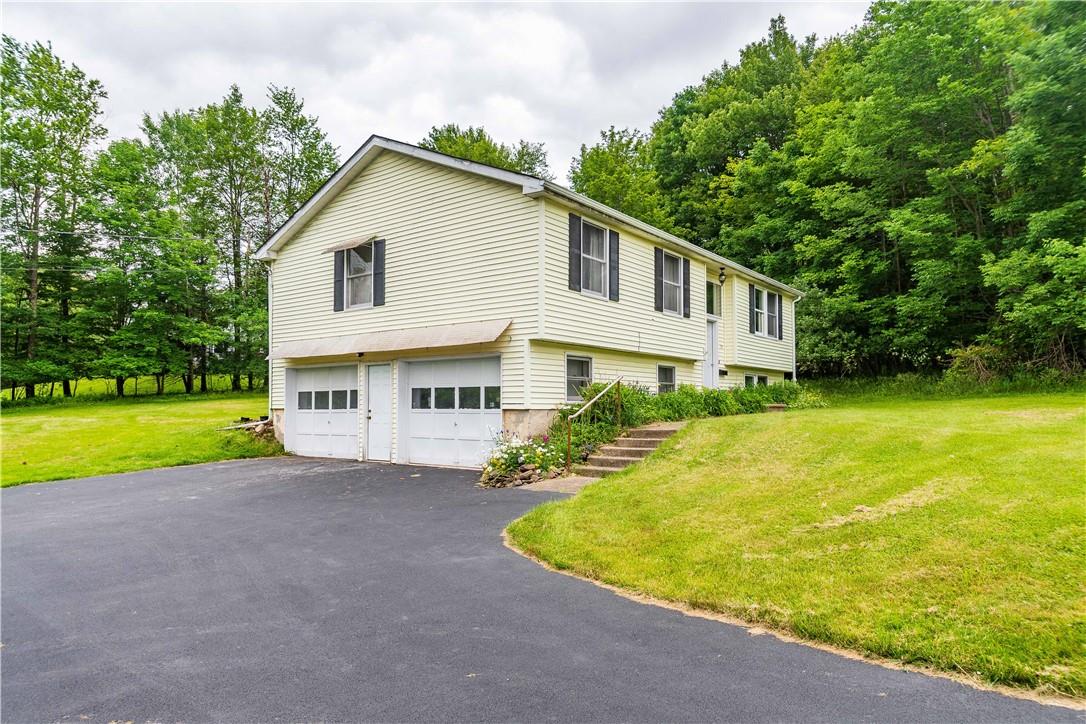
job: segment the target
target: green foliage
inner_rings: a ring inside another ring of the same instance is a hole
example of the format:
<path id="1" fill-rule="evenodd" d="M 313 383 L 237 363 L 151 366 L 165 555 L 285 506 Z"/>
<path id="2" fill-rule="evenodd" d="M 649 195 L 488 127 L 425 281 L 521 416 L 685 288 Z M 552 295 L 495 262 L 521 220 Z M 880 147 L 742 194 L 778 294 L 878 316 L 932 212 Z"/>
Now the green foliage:
<path id="1" fill-rule="evenodd" d="M 763 412 L 768 404 L 784 404 L 793 409 L 822 407 L 826 404 L 818 392 L 798 383 L 786 382 L 747 387 L 704 389 L 689 385 L 681 385 L 673 392 L 655 394 L 642 386 L 621 385 L 621 427 L 635 427 L 659 421 L 676 421 L 713 416 L 722 416 Z M 614 425 L 618 419 L 618 386 L 612 388 L 594 404 L 584 416 L 588 424 Z M 596 382 L 581 391 L 585 400 L 591 399 L 603 390 L 605 383 Z M 572 404 L 559 411 L 559 421 L 580 408 L 581 404 Z"/>
<path id="2" fill-rule="evenodd" d="M 744 48 L 737 65 L 725 65 L 681 92 L 662 110 L 649 139 L 610 129 L 596 146 L 583 149 L 572 170 L 575 188 L 683 235 L 733 259 L 807 291 L 797 310 L 798 362 L 807 375 L 873 374 L 945 368 L 953 350 L 979 343 L 999 346 L 1013 359 L 1075 372 L 1086 362 L 1086 105 L 1086 15 L 1076 3 L 1040 2 L 1027 4 L 879 2 L 857 30 L 816 46 L 813 38 L 797 41 L 776 17 L 766 38 Z M 627 179 L 640 185 L 641 194 L 622 190 Z"/>
<path id="3" fill-rule="evenodd" d="M 463 129 L 454 123 L 432 127 L 426 137 L 418 143 L 421 147 L 448 155 L 526 174 L 549 180 L 553 178 L 549 168 L 544 143 L 521 140 L 511 146 L 496 141 L 481 127 L 469 126 Z"/>
<path id="4" fill-rule="evenodd" d="M 251 390 L 267 375 L 267 269 L 251 255 L 336 167 L 336 152 L 293 90 L 270 86 L 265 110 L 249 107 L 235 85 L 219 103 L 144 118 L 142 138 L 117 140 L 99 148 L 106 131 L 98 121 L 105 93 L 100 84 L 55 56 L 47 45 L 21 43 L 4 35 L 0 153 L 4 184 L 0 196 L 4 237 L 0 245 L 1 383 L 12 398 L 18 385 L 29 399 L 43 386 L 71 396 L 75 379 L 87 376 L 110 378 L 119 396 L 131 377 L 154 376 L 157 392 L 164 392 L 167 376 L 181 376 L 186 390 L 205 389 L 210 376 L 225 372 L 239 391 L 246 376 Z"/>
<path id="5" fill-rule="evenodd" d="M 648 137 L 635 130 L 612 128 L 600 133 L 600 142 L 590 147 L 582 144 L 578 157 L 573 158 L 569 174 L 572 188 L 578 192 L 664 230 L 670 230 L 672 223 L 664 209 L 664 201 L 651 160 Z"/>

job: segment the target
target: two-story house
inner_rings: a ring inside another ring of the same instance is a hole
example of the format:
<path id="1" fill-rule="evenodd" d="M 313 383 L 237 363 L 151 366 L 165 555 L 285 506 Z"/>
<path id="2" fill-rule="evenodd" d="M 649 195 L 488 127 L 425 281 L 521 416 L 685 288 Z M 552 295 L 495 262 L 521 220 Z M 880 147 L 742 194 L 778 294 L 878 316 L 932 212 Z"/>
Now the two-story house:
<path id="1" fill-rule="evenodd" d="M 472 467 L 480 466 L 500 429 L 527 434 L 545 431 L 557 407 L 576 399 L 586 383 L 616 378 L 663 392 L 685 383 L 707 387 L 761 384 L 795 377 L 794 306 L 801 294 L 795 289 L 553 183 L 375 136 L 370 138 L 256 253 L 269 264 L 270 406 L 276 431 L 288 450 L 304 455 Z"/>

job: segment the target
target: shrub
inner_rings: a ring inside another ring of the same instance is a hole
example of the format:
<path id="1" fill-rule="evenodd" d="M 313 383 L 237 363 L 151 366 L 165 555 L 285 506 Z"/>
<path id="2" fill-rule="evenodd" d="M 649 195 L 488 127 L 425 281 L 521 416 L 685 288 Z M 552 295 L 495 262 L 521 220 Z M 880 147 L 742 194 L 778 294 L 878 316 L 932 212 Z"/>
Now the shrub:
<path id="1" fill-rule="evenodd" d="M 515 484 L 517 476 L 525 466 L 537 472 L 541 478 L 565 465 L 564 448 L 560 451 L 558 445 L 547 435 L 523 440 L 513 433 L 502 431 L 497 438 L 497 443 L 483 469 L 480 484 L 491 487 L 502 487 Z"/>

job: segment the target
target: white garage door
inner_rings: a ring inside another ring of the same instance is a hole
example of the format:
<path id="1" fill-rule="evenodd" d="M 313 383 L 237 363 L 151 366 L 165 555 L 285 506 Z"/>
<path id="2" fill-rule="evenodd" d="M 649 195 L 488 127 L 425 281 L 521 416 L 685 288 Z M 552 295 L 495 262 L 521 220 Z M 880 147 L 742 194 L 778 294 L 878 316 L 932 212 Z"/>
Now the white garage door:
<path id="1" fill-rule="evenodd" d="M 402 385 L 401 418 L 407 422 L 405 440 L 407 445 L 406 456 L 407 462 L 472 467 L 481 466 L 494 444 L 496 435 L 502 426 L 501 407 L 500 363 L 497 357 L 407 363 L 406 384 Z"/>
<path id="2" fill-rule="evenodd" d="M 294 389 L 287 421 L 287 448 L 298 455 L 354 459 L 358 457 L 358 405 L 357 366 L 338 366 L 334 367 L 302 368 L 294 370 Z"/>

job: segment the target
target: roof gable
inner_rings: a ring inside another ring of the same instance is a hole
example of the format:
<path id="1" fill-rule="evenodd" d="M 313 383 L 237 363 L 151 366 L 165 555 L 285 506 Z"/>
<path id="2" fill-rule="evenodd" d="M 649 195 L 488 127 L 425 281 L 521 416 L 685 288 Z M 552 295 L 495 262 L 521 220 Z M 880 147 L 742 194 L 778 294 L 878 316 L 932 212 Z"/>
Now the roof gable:
<path id="1" fill-rule="evenodd" d="M 276 252 L 281 248 L 370 164 L 377 156 L 386 151 L 396 152 L 432 163 L 520 186 L 524 194 L 536 194 L 543 191 L 544 181 L 532 176 L 462 159 L 379 136 L 373 135 L 290 217 L 272 235 L 254 254 L 257 259 L 274 258 Z"/>
<path id="2" fill-rule="evenodd" d="M 280 249 L 345 188 L 381 153 L 394 152 L 435 164 L 518 186 L 525 195 L 533 197 L 545 196 L 557 199 L 576 208 L 587 209 L 611 219 L 626 227 L 676 247 L 680 250 L 762 282 L 797 297 L 804 296 L 800 291 L 679 237 L 664 231 L 558 184 L 528 175 L 448 155 L 373 134 L 256 252 L 256 259 L 272 259 Z"/>

